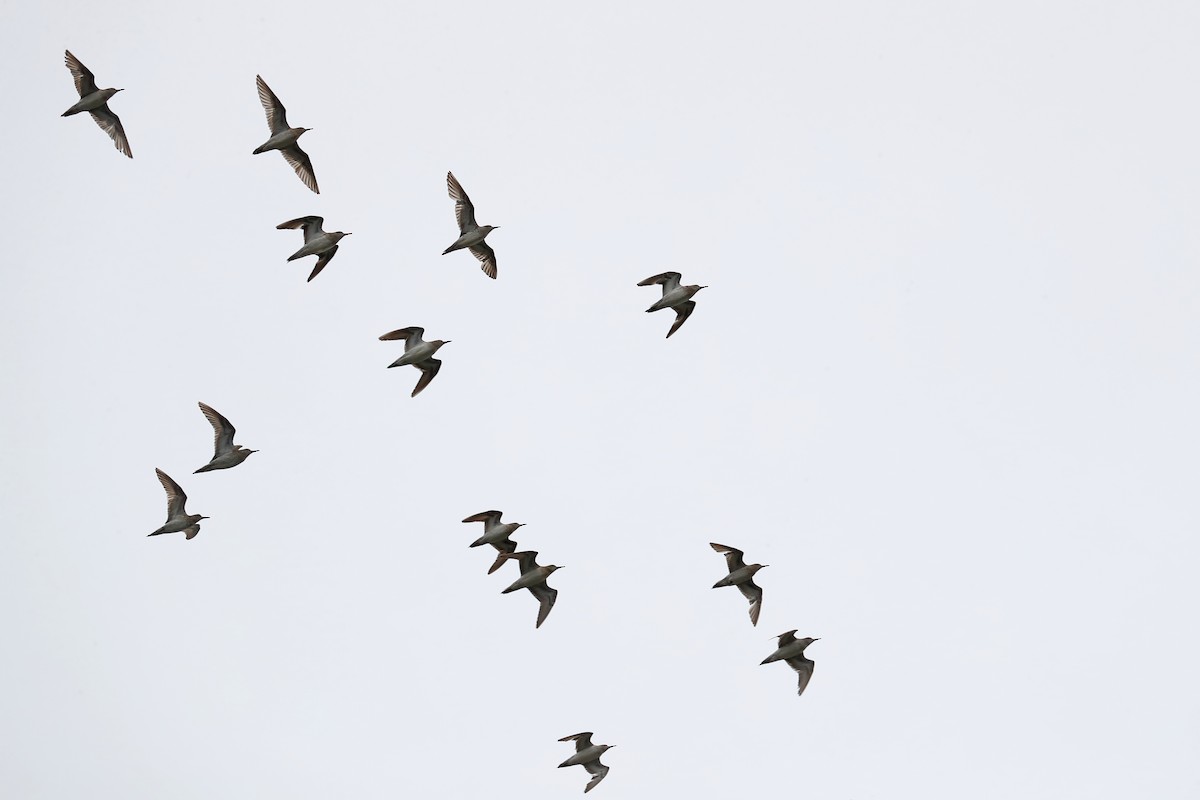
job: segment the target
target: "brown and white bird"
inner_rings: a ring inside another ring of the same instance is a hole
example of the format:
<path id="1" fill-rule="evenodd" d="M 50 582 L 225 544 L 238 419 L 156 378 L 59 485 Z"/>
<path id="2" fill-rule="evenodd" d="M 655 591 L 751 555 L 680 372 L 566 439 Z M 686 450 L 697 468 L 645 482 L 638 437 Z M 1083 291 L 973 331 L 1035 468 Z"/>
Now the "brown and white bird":
<path id="1" fill-rule="evenodd" d="M 576 753 L 558 766 L 561 768 L 576 765 L 581 765 L 593 776 L 584 789 L 584 794 L 596 786 L 607 774 L 610 768 L 599 761 L 601 755 L 616 745 L 593 745 L 591 741 L 592 732 L 585 732 L 561 738 L 560 742 L 575 741 Z"/>
<path id="2" fill-rule="evenodd" d="M 812 676 L 815 662 L 805 656 L 804 652 L 805 648 L 820 639 L 810 638 L 797 639 L 794 635 L 797 630 L 793 629 L 776 637 L 778 646 L 775 652 L 762 661 L 760 665 L 783 660 L 798 674 L 798 695 L 802 695 Z"/>
<path id="3" fill-rule="evenodd" d="M 695 302 L 690 299 L 693 295 L 707 286 L 693 285 L 680 286 L 681 273 L 676 272 L 665 272 L 642 280 L 636 285 L 641 286 L 661 284 L 663 296 L 648 309 L 647 314 L 666 308 L 673 308 L 676 312 L 676 318 L 666 337 L 668 338 L 681 327 L 695 309 Z"/>
<path id="4" fill-rule="evenodd" d="M 753 626 L 757 625 L 761 609 L 763 592 L 753 579 L 755 574 L 761 569 L 769 565 L 757 564 L 745 565 L 743 558 L 743 552 L 735 548 L 716 543 L 709 543 L 714 550 L 725 555 L 729 574 L 714 584 L 713 588 L 736 586 L 750 603 L 749 615 Z"/>
<path id="5" fill-rule="evenodd" d="M 266 83 L 260 76 L 256 76 L 257 91 L 266 116 L 271 135 L 268 140 L 254 150 L 252 154 L 259 154 L 272 150 L 278 150 L 292 167 L 304 184 L 312 191 L 319 194 L 319 190 L 310 158 L 298 145 L 299 137 L 312 128 L 290 127 L 286 118 L 286 109 Z"/>
<path id="6" fill-rule="evenodd" d="M 502 512 L 497 510 L 490 510 L 470 516 L 462 521 L 463 523 L 484 522 L 484 534 L 469 545 L 472 548 L 484 545 L 490 544 L 500 553 L 488 571 L 488 575 L 497 570 L 505 561 L 504 554 L 516 552 L 517 544 L 509 537 L 524 523 L 501 523 Z"/>
<path id="7" fill-rule="evenodd" d="M 88 111 L 97 125 L 109 135 L 117 150 L 132 159 L 132 152 L 122 124 L 118 116 L 108 107 L 108 100 L 123 89 L 109 88 L 100 90 L 96 84 L 93 73 L 80 62 L 70 51 L 65 50 L 65 63 L 74 78 L 75 86 L 81 99 L 60 116 L 65 117 Z"/>
<path id="8" fill-rule="evenodd" d="M 447 172 L 447 184 L 450 198 L 455 200 L 455 214 L 460 233 L 460 237 L 444 251 L 443 255 L 456 250 L 467 248 L 481 263 L 481 268 L 488 277 L 495 279 L 497 275 L 497 262 L 493 249 L 484 241 L 490 232 L 500 226 L 487 225 L 481 226 L 476 223 L 474 206 L 452 172 Z"/>
<path id="9" fill-rule="evenodd" d="M 528 589 L 540 603 L 539 611 L 535 628 L 539 627 L 545 620 L 556 602 L 558 592 L 546 583 L 548 577 L 554 572 L 562 567 L 553 565 L 539 566 L 536 561 L 537 551 L 521 551 L 501 554 L 500 559 L 516 558 L 521 568 L 521 577 L 504 590 L 502 594 L 510 593 L 523 588 Z"/>
<path id="10" fill-rule="evenodd" d="M 433 379 L 441 368 L 442 361 L 432 356 L 445 344 L 450 343 L 450 340 L 436 340 L 425 342 L 422 338 L 425 330 L 421 327 L 412 326 L 387 333 L 379 337 L 380 341 L 405 340 L 405 353 L 387 368 L 411 365 L 423 372 L 411 395 L 413 397 L 420 393 Z"/>
<path id="11" fill-rule="evenodd" d="M 156 474 L 166 493 L 168 502 L 168 515 L 166 524 L 147 536 L 153 536 L 170 533 L 184 532 L 187 540 L 194 538 L 199 532 L 199 521 L 208 517 L 200 515 L 188 515 L 185 509 L 187 497 L 178 484 L 161 470 L 156 468 Z"/>
<path id="12" fill-rule="evenodd" d="M 199 402 L 199 407 L 214 429 L 214 455 L 209 463 L 195 471 L 193 474 L 210 471 L 231 468 L 241 463 L 251 454 L 257 452 L 232 443 L 237 429 L 222 415 L 214 409 L 203 402 Z"/>
<path id="13" fill-rule="evenodd" d="M 286 260 L 290 262 L 311 255 L 318 255 L 318 259 L 307 280 L 311 282 L 326 266 L 338 250 L 338 242 L 351 232 L 323 232 L 323 216 L 306 216 L 284 222 L 276 226 L 278 230 L 302 228 L 304 235 L 304 245 Z"/>

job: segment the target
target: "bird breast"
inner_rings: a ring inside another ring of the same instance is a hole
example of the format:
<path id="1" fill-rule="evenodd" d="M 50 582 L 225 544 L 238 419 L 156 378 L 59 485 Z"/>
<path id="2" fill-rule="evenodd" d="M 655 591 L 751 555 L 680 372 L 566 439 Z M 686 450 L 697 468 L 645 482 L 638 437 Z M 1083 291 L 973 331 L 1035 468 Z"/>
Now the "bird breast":
<path id="1" fill-rule="evenodd" d="M 515 524 L 509 523 L 496 526 L 489 530 L 486 530 L 484 535 L 481 538 L 481 542 L 489 544 L 505 540 L 511 534 L 517 530 L 519 526 Z"/>
<path id="2" fill-rule="evenodd" d="M 295 145 L 302 133 L 304 132 L 302 128 L 292 128 L 272 136 L 262 145 L 258 149 L 259 152 L 275 149 L 281 149 Z"/>
<path id="3" fill-rule="evenodd" d="M 91 111 L 101 107 L 116 93 L 110 90 L 98 90 L 80 99 L 70 110 L 73 112 Z"/>
<path id="4" fill-rule="evenodd" d="M 302 247 L 294 254 L 293 258 L 297 258 L 309 255 L 318 254 L 330 249 L 337 241 L 327 233 L 318 235 Z"/>
<path id="5" fill-rule="evenodd" d="M 461 235 L 455 242 L 453 246 L 456 249 L 460 249 L 470 247 L 484 241 L 490 231 L 477 228 Z"/>

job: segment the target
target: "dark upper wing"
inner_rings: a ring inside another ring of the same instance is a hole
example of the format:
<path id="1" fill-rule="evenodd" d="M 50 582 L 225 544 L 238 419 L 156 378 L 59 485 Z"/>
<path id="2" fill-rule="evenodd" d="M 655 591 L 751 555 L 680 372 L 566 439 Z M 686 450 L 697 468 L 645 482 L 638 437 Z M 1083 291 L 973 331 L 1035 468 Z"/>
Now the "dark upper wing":
<path id="1" fill-rule="evenodd" d="M 320 193 L 309 156 L 297 145 L 281 149 L 280 152 L 306 186 L 315 193 Z"/>
<path id="2" fill-rule="evenodd" d="M 731 573 L 745 566 L 743 559 L 743 552 L 737 549 L 722 544 L 714 543 L 710 543 L 710 546 L 716 551 L 725 555 L 729 572 Z"/>
<path id="3" fill-rule="evenodd" d="M 678 287 L 681 278 L 681 274 L 677 272 L 665 272 L 645 279 L 636 284 L 639 286 L 644 286 L 656 284 L 663 284 L 663 290 L 664 294 L 673 289 Z"/>
<path id="4" fill-rule="evenodd" d="M 156 469 L 156 473 L 167 495 L 168 503 L 168 518 L 184 513 L 184 508 L 187 497 L 179 485 L 165 473 L 160 469 Z"/>
<path id="5" fill-rule="evenodd" d="M 334 245 L 330 249 L 325 251 L 320 254 L 316 263 L 307 281 L 311 282 L 324 268 L 336 253 L 338 249 L 338 245 Z"/>
<path id="6" fill-rule="evenodd" d="M 410 336 L 414 335 L 419 338 L 423 335 L 424 331 L 423 327 L 411 326 L 401 329 L 395 330 L 380 336 L 379 339 L 382 341 L 401 340 L 407 340 Z"/>
<path id="7" fill-rule="evenodd" d="M 74 78 L 75 86 L 81 98 L 98 91 L 93 73 L 80 62 L 70 51 L 65 50 L 65 63 Z"/>
<path id="8" fill-rule="evenodd" d="M 812 676 L 815 662 L 803 656 L 800 656 L 784 660 L 790 667 L 798 673 L 798 695 L 802 695 Z"/>
<path id="9" fill-rule="evenodd" d="M 91 116 L 98 126 L 108 134 L 113 141 L 116 148 L 127 157 L 133 158 L 131 148 L 119 117 L 111 111 L 107 103 L 91 112 Z"/>
<path id="10" fill-rule="evenodd" d="M 543 582 L 534 586 L 528 587 L 529 591 L 538 599 L 540 606 L 536 626 L 534 627 L 539 627 L 545 620 L 555 604 L 557 598 L 558 592 Z"/>
<path id="11" fill-rule="evenodd" d="M 523 574 L 537 568 L 536 557 L 538 555 L 537 551 L 520 551 L 504 556 L 507 558 L 516 558 Z"/>
<path id="12" fill-rule="evenodd" d="M 673 333 L 677 331 L 693 312 L 696 305 L 694 301 L 689 300 L 674 306 L 676 312 L 676 318 L 666 337 L 669 338 Z"/>
<path id="13" fill-rule="evenodd" d="M 203 402 L 199 402 L 199 407 L 214 429 L 214 457 L 233 448 L 233 441 L 236 430 L 232 424 L 222 415 L 214 409 Z"/>
<path id="14" fill-rule="evenodd" d="M 456 201 L 455 210 L 456 219 L 461 234 L 478 227 L 475 218 L 474 208 L 468 196 L 452 173 L 447 172 L 447 184 L 450 197 Z"/>
<path id="15" fill-rule="evenodd" d="M 420 393 L 436 376 L 442 365 L 442 360 L 435 358 L 429 358 L 415 365 L 421 370 L 422 374 L 411 395 L 413 397 Z"/>
<path id="16" fill-rule="evenodd" d="M 277 97 L 260 76 L 256 76 L 256 81 L 259 98 L 266 114 L 267 122 L 273 136 L 289 128 L 286 118 L 286 109 Z"/>
<path id="17" fill-rule="evenodd" d="M 304 232 L 304 238 L 306 244 L 317 236 L 322 234 L 323 217 L 318 216 L 305 216 L 281 223 L 277 226 L 277 230 L 302 228 Z"/>
<path id="18" fill-rule="evenodd" d="M 493 248 L 485 242 L 481 242 L 477 244 L 469 247 L 470 252 L 481 262 L 481 268 L 487 276 L 493 279 L 497 278 L 497 264 L 495 254 Z"/>
<path id="19" fill-rule="evenodd" d="M 749 614 L 753 625 L 757 625 L 762 603 L 763 590 L 752 580 L 742 582 L 737 585 L 742 594 L 746 597 L 750 604 Z"/>
<path id="20" fill-rule="evenodd" d="M 576 752 L 580 752 L 592 746 L 591 737 L 593 732 L 584 732 L 564 737 L 559 740 L 561 742 L 572 741 L 576 741 Z"/>
<path id="21" fill-rule="evenodd" d="M 486 526 L 495 523 L 499 523 L 503 512 L 495 510 L 489 510 L 472 515 L 462 520 L 463 523 L 478 522 L 484 522 Z"/>

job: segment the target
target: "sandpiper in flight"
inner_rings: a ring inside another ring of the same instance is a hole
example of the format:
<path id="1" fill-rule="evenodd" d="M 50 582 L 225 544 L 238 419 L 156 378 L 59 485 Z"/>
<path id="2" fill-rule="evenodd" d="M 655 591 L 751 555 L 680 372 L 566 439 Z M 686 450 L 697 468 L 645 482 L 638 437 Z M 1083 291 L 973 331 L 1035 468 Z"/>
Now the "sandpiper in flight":
<path id="1" fill-rule="evenodd" d="M 576 765 L 582 765 L 593 776 L 584 789 L 584 794 L 596 786 L 607 774 L 610 768 L 598 761 L 602 754 L 616 745 L 593 745 L 591 741 L 592 732 L 584 732 L 561 738 L 560 742 L 575 741 L 576 753 L 558 766 L 561 768 Z"/>
<path id="2" fill-rule="evenodd" d="M 795 635 L 796 629 L 778 635 L 778 646 L 775 652 L 762 661 L 761 665 L 783 660 L 798 674 L 798 695 L 802 695 L 812 676 L 815 662 L 805 656 L 804 651 L 807 646 L 820 639 L 810 638 L 796 639 Z"/>
<path id="3" fill-rule="evenodd" d="M 641 286 L 661 284 L 663 296 L 648 309 L 647 314 L 666 308 L 673 308 L 676 312 L 676 318 L 666 337 L 668 338 L 679 329 L 692 313 L 695 307 L 695 302 L 690 299 L 693 295 L 707 286 L 693 285 L 680 286 L 681 275 L 677 272 L 665 272 L 642 280 L 636 285 Z"/>
<path id="4" fill-rule="evenodd" d="M 254 150 L 252 154 L 260 154 L 272 150 L 278 150 L 292 167 L 303 183 L 315 193 L 320 193 L 310 159 L 298 144 L 299 137 L 312 128 L 289 127 L 286 118 L 286 109 L 277 97 L 260 76 L 256 76 L 258 94 L 266 115 L 271 134 L 268 140 Z"/>
<path id="5" fill-rule="evenodd" d="M 452 172 L 447 172 L 447 183 L 449 196 L 456 201 L 455 214 L 460 231 L 460 237 L 444 251 L 443 255 L 456 250 L 467 248 L 481 263 L 481 268 L 488 277 L 495 279 L 497 275 L 497 263 L 494 251 L 484 240 L 491 231 L 499 227 L 488 225 L 481 226 L 476 223 L 474 206 Z"/>
<path id="6" fill-rule="evenodd" d="M 166 524 L 147 536 L 152 536 L 183 531 L 187 540 L 195 537 L 199 531 L 199 521 L 208 517 L 200 515 L 188 515 L 185 509 L 187 497 L 178 484 L 161 470 L 156 468 L 156 473 L 166 493 L 168 501 L 168 516 Z"/>
<path id="7" fill-rule="evenodd" d="M 312 281 L 324 268 L 337 252 L 339 242 L 344 236 L 352 234 L 338 231 L 323 232 L 323 216 L 306 216 L 284 222 L 276 226 L 278 230 L 302 228 L 304 235 L 304 245 L 286 260 L 290 262 L 311 255 L 318 255 L 318 259 L 307 280 Z"/>
<path id="8" fill-rule="evenodd" d="M 421 370 L 422 375 L 412 393 L 413 398 L 419 393 L 434 379 L 443 362 L 432 355 L 445 344 L 450 343 L 450 340 L 434 340 L 426 343 L 422 338 L 424 331 L 422 327 L 413 326 L 392 331 L 379 337 L 380 341 L 405 340 L 405 353 L 388 367 L 412 365 Z"/>
<path id="9" fill-rule="evenodd" d="M 237 429 L 222 415 L 214 409 L 203 402 L 199 402 L 199 407 L 214 429 L 214 455 L 209 463 L 193 472 L 197 473 L 230 468 L 242 463 L 249 455 L 258 451 L 250 449 L 232 443 Z"/>
<path id="10" fill-rule="evenodd" d="M 713 588 L 727 587 L 736 585 L 750 603 L 749 615 L 753 625 L 757 625 L 762 603 L 762 589 L 756 585 L 753 579 L 755 574 L 762 568 L 769 565 L 756 564 L 746 565 L 743 560 L 743 552 L 734 548 L 722 544 L 710 543 L 711 547 L 716 551 L 725 555 L 729 572 L 727 576 L 714 584 Z"/>
<path id="11" fill-rule="evenodd" d="M 129 158 L 133 158 L 131 149 L 120 119 L 108 106 L 108 100 L 123 89 L 108 88 L 101 90 L 96 85 L 93 73 L 80 62 L 68 49 L 65 53 L 65 62 L 74 79 L 76 88 L 80 96 L 80 100 L 63 113 L 63 117 L 74 115 L 85 111 L 89 112 L 98 126 L 110 136 L 118 150 Z"/>
<path id="12" fill-rule="evenodd" d="M 545 620 L 556 602 L 558 592 L 546 583 L 548 577 L 555 571 L 563 567 L 552 565 L 538 566 L 536 559 L 537 551 L 522 551 L 501 554 L 500 559 L 517 558 L 521 569 L 521 577 L 502 592 L 503 595 L 523 588 L 528 589 L 540 603 L 539 611 L 535 628 L 539 627 Z"/>
<path id="13" fill-rule="evenodd" d="M 472 548 L 487 544 L 491 545 L 500 553 L 488 571 L 488 575 L 497 570 L 505 560 L 504 554 L 516 552 L 517 544 L 509 537 L 524 523 L 501 523 L 502 512 L 497 510 L 491 510 L 475 514 L 463 520 L 463 523 L 484 522 L 484 534 L 469 545 Z"/>

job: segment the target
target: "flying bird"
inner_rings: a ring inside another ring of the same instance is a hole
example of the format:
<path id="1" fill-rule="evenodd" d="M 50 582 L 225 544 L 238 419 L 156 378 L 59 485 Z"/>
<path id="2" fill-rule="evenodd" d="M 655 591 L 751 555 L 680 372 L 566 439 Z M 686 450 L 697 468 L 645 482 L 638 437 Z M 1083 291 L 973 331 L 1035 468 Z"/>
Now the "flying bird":
<path id="1" fill-rule="evenodd" d="M 456 220 L 460 230 L 460 237 L 444 251 L 443 255 L 456 250 L 467 248 L 481 263 L 481 268 L 486 275 L 494 280 L 497 276 L 497 264 L 494 250 L 484 241 L 490 232 L 500 226 L 486 225 L 480 226 L 476 223 L 474 206 L 452 172 L 447 172 L 447 183 L 449 196 L 456 201 L 455 208 Z"/>
<path id="2" fill-rule="evenodd" d="M 713 588 L 727 587 L 736 585 L 749 602 L 750 606 L 749 613 L 753 626 L 757 625 L 761 608 L 763 591 L 753 580 L 755 573 L 769 565 L 757 564 L 746 565 L 743 560 L 743 552 L 735 548 L 716 543 L 709 543 L 714 550 L 725 555 L 729 574 L 714 584 Z"/>
<path id="3" fill-rule="evenodd" d="M 178 484 L 161 470 L 156 468 L 156 473 L 166 493 L 168 502 L 168 515 L 166 524 L 147 536 L 153 536 L 184 531 L 186 540 L 194 538 L 199 532 L 199 521 L 210 517 L 199 515 L 190 515 L 186 513 L 185 506 L 187 497 Z"/>
<path id="4" fill-rule="evenodd" d="M 193 474 L 215 470 L 231 468 L 241 463 L 251 454 L 258 451 L 250 449 L 232 443 L 237 429 L 222 415 L 207 404 L 200 402 L 199 407 L 202 412 L 214 429 L 214 455 L 208 464 L 196 470 Z"/>
<path id="5" fill-rule="evenodd" d="M 379 337 L 380 341 L 405 340 L 405 353 L 388 367 L 389 368 L 408 365 L 413 365 L 423 373 L 411 395 L 413 397 L 420 393 L 433 379 L 441 368 L 442 361 L 432 356 L 436 351 L 451 340 L 435 340 L 428 342 L 423 341 L 424 328 L 415 326 L 392 331 Z"/>
<path id="6" fill-rule="evenodd" d="M 312 128 L 289 127 L 286 117 L 286 109 L 277 97 L 260 76 L 256 76 L 258 95 L 265 112 L 271 135 L 267 141 L 254 150 L 252 154 L 258 154 L 272 150 L 278 150 L 292 167 L 304 184 L 312 191 L 319 194 L 319 190 L 310 158 L 298 145 L 299 137 Z"/>
<path id="7" fill-rule="evenodd" d="M 575 741 L 576 753 L 558 766 L 561 768 L 576 765 L 581 765 L 593 776 L 584 789 L 584 794 L 596 786 L 607 774 L 610 769 L 598 760 L 606 751 L 616 745 L 593 745 L 591 741 L 592 732 L 585 732 L 561 738 L 560 742 Z"/>
<path id="8" fill-rule="evenodd" d="M 501 523 L 502 511 L 488 510 L 471 516 L 463 520 L 463 523 L 484 522 L 484 534 L 473 542 L 470 547 L 475 547 L 490 544 L 500 553 L 488 571 L 488 575 L 497 570 L 505 560 L 504 554 L 516 552 L 517 544 L 509 537 L 524 523 Z"/>
<path id="9" fill-rule="evenodd" d="M 118 116 L 108 107 L 108 100 L 118 92 L 124 90 L 114 88 L 98 89 L 93 73 L 69 51 L 65 50 L 65 63 L 74 78 L 75 86 L 81 99 L 61 115 L 65 117 L 88 111 L 96 123 L 113 141 L 116 148 L 123 154 L 132 159 L 132 152 L 122 124 Z"/>
<path id="10" fill-rule="evenodd" d="M 700 290 L 708 287 L 697 285 L 680 285 L 681 274 L 677 272 L 666 272 L 642 280 L 636 285 L 641 286 L 661 284 L 663 296 L 648 309 L 647 314 L 666 308 L 673 308 L 676 312 L 676 318 L 666 337 L 668 338 L 679 329 L 695 309 L 695 302 L 689 299 Z"/>
<path id="11" fill-rule="evenodd" d="M 286 260 L 289 262 L 310 255 L 318 255 L 318 259 L 307 281 L 312 281 L 324 268 L 337 252 L 339 242 L 344 236 L 352 234 L 338 231 L 332 232 L 323 232 L 323 216 L 306 216 L 284 222 L 276 226 L 278 230 L 302 228 L 304 233 L 304 245 Z"/>
<path id="12" fill-rule="evenodd" d="M 502 592 L 503 595 L 523 588 L 528 589 L 540 603 L 539 611 L 535 628 L 539 627 L 545 620 L 556 602 L 558 592 L 546 583 L 548 577 L 555 571 L 563 567 L 553 565 L 539 566 L 536 562 L 537 551 L 522 551 L 510 553 L 501 553 L 499 560 L 517 558 L 521 569 L 521 577 Z"/>
<path id="13" fill-rule="evenodd" d="M 765 664 L 783 660 L 798 674 L 798 695 L 802 695 L 812 676 L 815 662 L 805 657 L 804 652 L 805 648 L 820 639 L 810 638 L 796 639 L 794 635 L 797 630 L 793 629 L 778 636 L 778 647 L 774 652 L 760 663 Z"/>

